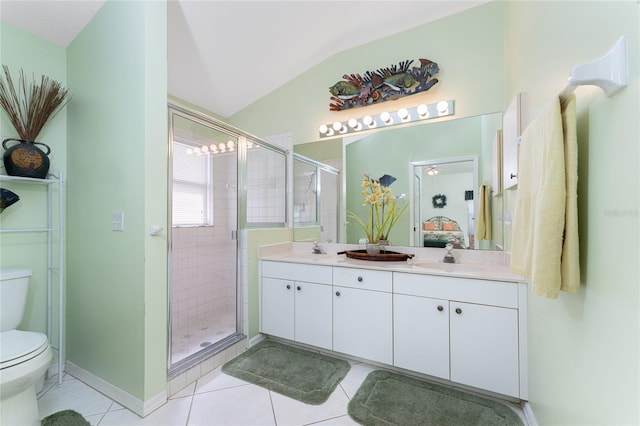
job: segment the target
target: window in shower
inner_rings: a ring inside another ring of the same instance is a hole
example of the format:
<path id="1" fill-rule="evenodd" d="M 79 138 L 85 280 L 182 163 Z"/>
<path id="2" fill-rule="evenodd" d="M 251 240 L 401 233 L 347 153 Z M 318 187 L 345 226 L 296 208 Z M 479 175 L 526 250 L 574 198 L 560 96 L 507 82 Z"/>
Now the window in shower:
<path id="1" fill-rule="evenodd" d="M 170 183 L 171 212 L 169 306 L 170 328 L 169 371 L 191 365 L 202 357 L 219 350 L 239 335 L 237 277 L 237 241 L 232 237 L 237 229 L 238 137 L 201 117 L 190 115 L 181 110 L 170 108 L 171 151 Z"/>

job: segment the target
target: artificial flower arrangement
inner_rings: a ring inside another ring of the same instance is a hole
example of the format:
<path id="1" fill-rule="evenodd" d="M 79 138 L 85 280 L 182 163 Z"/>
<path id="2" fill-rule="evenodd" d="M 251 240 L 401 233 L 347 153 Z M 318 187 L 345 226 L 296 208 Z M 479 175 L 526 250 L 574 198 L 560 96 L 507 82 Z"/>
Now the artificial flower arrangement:
<path id="1" fill-rule="evenodd" d="M 390 188 L 390 186 L 397 178 L 386 174 L 377 180 L 371 178 L 369 174 L 365 174 L 361 184 L 363 189 L 361 193 L 364 198 L 363 206 L 369 206 L 368 218 L 364 219 L 349 210 L 348 216 L 356 221 L 365 233 L 369 243 L 377 244 L 381 241 L 388 241 L 391 230 L 409 206 L 406 202 L 402 207 L 397 207 L 397 201 Z"/>

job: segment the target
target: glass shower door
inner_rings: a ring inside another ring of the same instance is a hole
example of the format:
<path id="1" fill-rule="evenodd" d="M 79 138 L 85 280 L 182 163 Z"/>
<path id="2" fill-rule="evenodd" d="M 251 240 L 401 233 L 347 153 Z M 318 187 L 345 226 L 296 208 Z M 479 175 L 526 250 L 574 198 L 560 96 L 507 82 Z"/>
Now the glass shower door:
<path id="1" fill-rule="evenodd" d="M 196 362 L 204 356 L 221 350 L 238 335 L 237 240 L 233 237 L 237 228 L 237 191 L 238 139 L 213 124 L 171 109 L 171 165 L 170 169 L 171 225 L 169 264 L 169 322 L 169 370 Z"/>

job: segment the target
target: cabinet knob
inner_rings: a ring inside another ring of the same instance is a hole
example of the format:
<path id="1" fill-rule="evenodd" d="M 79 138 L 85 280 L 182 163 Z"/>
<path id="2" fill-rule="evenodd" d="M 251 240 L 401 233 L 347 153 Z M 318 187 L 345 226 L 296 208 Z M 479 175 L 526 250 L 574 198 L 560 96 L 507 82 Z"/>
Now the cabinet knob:
<path id="1" fill-rule="evenodd" d="M 286 289 L 288 290 L 291 289 L 291 285 L 286 285 Z"/>
<path id="2" fill-rule="evenodd" d="M 460 308 L 456 308 L 455 311 L 457 314 L 461 314 L 462 313 L 462 309 Z"/>
<path id="3" fill-rule="evenodd" d="M 338 291 L 336 291 L 335 295 L 338 296 L 340 296 L 341 293 Z"/>
<path id="4" fill-rule="evenodd" d="M 442 312 L 444 308 L 443 307 L 442 305 L 439 305 L 437 308 L 438 311 Z"/>
<path id="5" fill-rule="evenodd" d="M 362 282 L 363 281 L 363 277 L 362 276 L 358 276 L 357 279 L 358 282 Z"/>
<path id="6" fill-rule="evenodd" d="M 300 291 L 301 289 L 301 287 L 299 286 L 297 286 L 297 290 Z"/>

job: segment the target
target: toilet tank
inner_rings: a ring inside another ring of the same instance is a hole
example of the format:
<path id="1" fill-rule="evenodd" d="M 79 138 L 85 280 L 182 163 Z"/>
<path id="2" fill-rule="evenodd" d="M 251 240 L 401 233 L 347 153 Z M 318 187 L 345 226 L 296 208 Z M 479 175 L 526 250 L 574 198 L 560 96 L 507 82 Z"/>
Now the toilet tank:
<path id="1" fill-rule="evenodd" d="M 10 269 L 0 269 L 0 332 L 15 330 L 22 320 L 25 308 L 28 290 L 29 280 L 32 274 L 32 270 L 28 269 L 8 268 Z"/>

